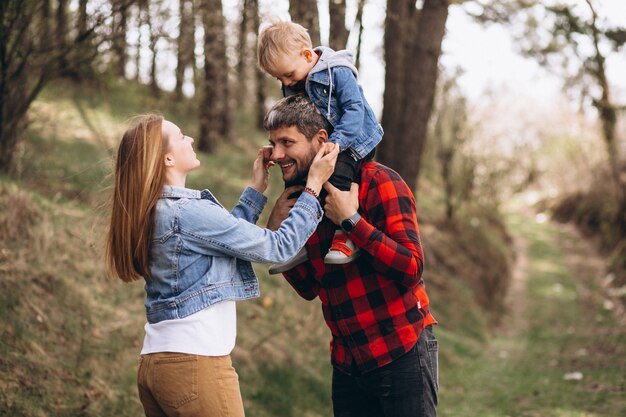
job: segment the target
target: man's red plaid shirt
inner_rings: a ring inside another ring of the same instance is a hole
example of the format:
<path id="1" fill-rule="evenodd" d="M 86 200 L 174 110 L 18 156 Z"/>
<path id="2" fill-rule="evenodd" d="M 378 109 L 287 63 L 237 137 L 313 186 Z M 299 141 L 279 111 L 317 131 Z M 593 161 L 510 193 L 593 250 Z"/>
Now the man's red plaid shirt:
<path id="1" fill-rule="evenodd" d="M 416 343 L 424 327 L 437 322 L 428 311 L 429 303 L 422 276 L 424 258 L 419 235 L 414 196 L 399 174 L 385 166 L 375 162 L 365 162 L 360 169 L 359 213 L 363 216 L 349 236 L 362 253 L 355 261 L 342 265 L 326 265 L 323 260 L 331 245 L 335 229 L 334 224 L 325 218 L 305 245 L 310 259 L 283 274 L 300 296 L 309 300 L 320 297 L 325 320 L 332 333 L 331 358 L 335 366 L 348 373 L 356 369 L 363 373 L 385 365 L 409 351 Z"/>

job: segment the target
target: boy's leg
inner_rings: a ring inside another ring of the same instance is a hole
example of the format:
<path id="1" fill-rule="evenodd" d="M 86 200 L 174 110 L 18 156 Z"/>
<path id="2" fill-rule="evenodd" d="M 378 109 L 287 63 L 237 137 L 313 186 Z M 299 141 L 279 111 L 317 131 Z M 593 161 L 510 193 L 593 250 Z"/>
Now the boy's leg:
<path id="1" fill-rule="evenodd" d="M 337 188 L 343 191 L 349 191 L 351 187 L 351 182 L 357 182 L 355 180 L 357 173 L 362 161 L 360 160 L 355 160 L 352 156 L 349 150 L 347 150 L 342 152 L 338 155 L 334 171 L 329 180 L 330 183 Z"/>
<path id="2" fill-rule="evenodd" d="M 340 190 L 345 191 L 350 191 L 352 182 L 356 182 L 355 179 L 359 168 L 362 161 L 354 159 L 348 149 L 339 154 L 336 162 L 335 169 L 329 180 L 331 184 Z M 331 247 L 324 260 L 328 264 L 344 264 L 349 262 L 358 256 L 359 250 L 340 228 L 337 226 Z"/>

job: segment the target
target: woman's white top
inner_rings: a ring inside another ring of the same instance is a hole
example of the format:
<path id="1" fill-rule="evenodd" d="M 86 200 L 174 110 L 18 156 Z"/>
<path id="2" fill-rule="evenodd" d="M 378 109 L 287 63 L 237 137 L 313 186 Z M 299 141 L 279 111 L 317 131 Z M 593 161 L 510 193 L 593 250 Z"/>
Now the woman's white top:
<path id="1" fill-rule="evenodd" d="M 180 319 L 164 320 L 154 324 L 145 323 L 145 336 L 141 354 L 164 352 L 171 352 L 211 356 L 224 356 L 230 354 L 235 345 L 236 333 L 236 301 L 223 301 L 212 305 L 196 313 Z"/>

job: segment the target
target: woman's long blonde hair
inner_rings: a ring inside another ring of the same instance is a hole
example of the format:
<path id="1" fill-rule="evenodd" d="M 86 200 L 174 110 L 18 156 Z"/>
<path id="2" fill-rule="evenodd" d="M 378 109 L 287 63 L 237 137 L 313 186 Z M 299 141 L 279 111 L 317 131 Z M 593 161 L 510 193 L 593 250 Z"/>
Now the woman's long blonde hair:
<path id="1" fill-rule="evenodd" d="M 118 148 L 114 177 L 114 187 L 111 216 L 106 249 L 106 264 L 110 274 L 128 282 L 150 275 L 149 266 L 149 251 L 154 229 L 155 208 L 165 182 L 165 166 L 164 159 L 168 146 L 168 139 L 162 135 L 163 116 L 156 114 L 149 114 L 138 116 L 124 134 Z"/>

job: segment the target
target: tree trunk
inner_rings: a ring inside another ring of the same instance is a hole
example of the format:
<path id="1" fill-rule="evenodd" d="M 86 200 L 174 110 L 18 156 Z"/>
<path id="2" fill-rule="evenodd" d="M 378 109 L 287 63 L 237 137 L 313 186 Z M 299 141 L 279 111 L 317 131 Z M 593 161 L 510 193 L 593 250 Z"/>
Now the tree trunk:
<path id="1" fill-rule="evenodd" d="M 52 16 L 51 3 L 50 5 L 51 0 L 42 0 L 41 19 L 41 32 L 40 43 L 43 44 L 46 42 L 50 42 L 52 38 L 52 31 L 50 23 L 52 21 L 51 14 Z"/>
<path id="2" fill-rule="evenodd" d="M 346 0 L 329 0 L 330 29 L 329 38 L 329 45 L 332 49 L 341 50 L 346 48 L 349 32 L 346 27 Z"/>
<path id="3" fill-rule="evenodd" d="M 66 44 L 66 40 L 68 32 L 67 15 L 68 11 L 67 10 L 68 0 L 58 0 L 57 4 L 56 15 L 56 40 L 62 48 Z"/>
<path id="4" fill-rule="evenodd" d="M 249 100 L 246 100 L 246 96 L 248 91 L 248 72 L 247 70 L 250 60 L 248 36 L 250 32 L 250 19 L 252 11 L 251 8 L 251 0 L 243 0 L 241 11 L 241 16 L 242 16 L 239 29 L 238 52 L 237 75 L 238 83 L 238 88 L 236 92 L 237 98 L 237 107 L 241 108 L 249 104 Z"/>
<path id="5" fill-rule="evenodd" d="M 194 35 L 193 31 L 194 27 L 192 1 L 188 0 L 179 0 L 179 10 L 180 18 L 179 31 L 180 29 L 177 45 L 177 58 L 175 96 L 177 100 L 183 99 L 183 86 L 185 78 L 185 71 L 192 65 L 194 57 Z"/>
<path id="6" fill-rule="evenodd" d="M 148 8 L 147 4 L 147 0 L 137 0 L 137 31 L 138 35 L 137 42 L 135 60 L 135 68 L 136 66 L 135 80 L 138 84 L 140 81 L 141 54 L 141 49 L 144 41 L 141 28 L 143 26 L 148 24 L 147 20 Z"/>
<path id="7" fill-rule="evenodd" d="M 152 53 L 150 67 L 150 77 L 149 84 L 151 93 L 156 97 L 160 97 L 160 89 L 156 77 L 157 48 L 157 44 L 159 36 L 153 22 L 154 18 L 152 15 L 149 4 L 147 4 L 145 17 L 147 25 L 149 29 L 149 48 Z"/>
<path id="8" fill-rule="evenodd" d="M 293 21 L 302 25 L 308 30 L 314 47 L 321 44 L 320 39 L 319 14 L 317 4 L 317 0 L 289 0 L 289 13 Z"/>
<path id="9" fill-rule="evenodd" d="M 255 102 L 256 112 L 256 124 L 258 129 L 263 130 L 263 120 L 266 114 L 265 103 L 266 99 L 265 88 L 265 84 L 266 76 L 264 72 L 257 63 L 256 48 L 254 48 L 255 52 L 255 62 L 254 66 L 255 70 L 255 75 L 256 83 L 255 81 L 256 98 Z M 252 27 L 254 28 L 255 38 L 255 46 L 258 38 L 258 32 L 260 24 L 259 4 L 259 0 L 250 0 L 251 4 L 252 18 Z"/>
<path id="10" fill-rule="evenodd" d="M 200 107 L 200 128 L 198 144 L 199 149 L 208 152 L 214 151 L 218 143 L 230 135 L 230 110 L 228 92 L 228 68 L 226 56 L 225 30 L 225 23 L 220 0 L 201 0 L 200 4 L 204 27 L 204 78 L 202 86 L 202 97 Z"/>
<path id="11" fill-rule="evenodd" d="M 114 15 L 113 24 L 113 33 L 112 48 L 115 54 L 115 62 L 114 71 L 117 76 L 121 77 L 125 77 L 125 70 L 128 56 L 126 36 L 127 28 L 128 8 L 129 0 L 115 0 L 113 3 L 113 11 Z"/>
<path id="12" fill-rule="evenodd" d="M 57 44 L 59 49 L 67 49 L 68 33 L 68 12 L 67 8 L 68 4 L 68 0 L 58 0 L 57 4 L 56 17 L 56 31 L 55 35 Z M 60 58 L 60 68 L 63 73 L 65 73 L 67 66 L 65 55 Z"/>
<path id="13" fill-rule="evenodd" d="M 409 185 L 416 185 L 419 176 L 421 159 L 427 135 L 427 125 L 432 111 L 438 70 L 438 62 L 448 14 L 448 0 L 425 0 L 422 10 L 418 13 L 413 7 L 406 21 L 417 31 L 413 41 L 406 50 L 407 54 L 402 54 L 394 49 L 391 58 L 391 68 L 387 66 L 386 77 L 386 89 L 391 87 L 394 91 L 396 101 L 390 103 L 391 97 L 385 97 L 385 106 L 392 104 L 392 109 L 384 111 L 383 122 L 390 135 L 386 133 L 381 145 L 381 161 L 399 172 Z M 389 74 L 390 68 L 393 73 L 395 69 L 405 73 L 397 80 L 393 74 Z M 386 35 L 385 46 L 387 47 L 391 41 Z M 398 113 L 398 117 L 388 114 L 392 110 Z M 403 63 L 403 68 L 397 67 L 399 61 Z M 410 35 L 413 30 L 406 30 L 405 34 Z M 396 1 L 389 0 L 388 6 Z M 403 55 L 401 61 L 397 55 Z M 401 89 L 399 94 L 394 90 Z M 386 24 L 386 30 L 391 28 Z"/>
<path id="14" fill-rule="evenodd" d="M 621 229 L 622 233 L 626 235 L 626 182 L 622 180 L 621 169 L 621 160 L 615 132 L 617 123 L 617 112 L 616 107 L 612 101 L 611 96 L 610 87 L 606 75 L 605 62 L 605 58 L 600 49 L 599 30 L 597 26 L 597 14 L 590 0 L 586 1 L 592 13 L 591 29 L 592 33 L 592 38 L 595 51 L 593 58 L 595 66 L 593 73 L 601 89 L 601 100 L 594 100 L 594 105 L 598 110 L 602 126 L 603 135 L 607 148 L 609 159 L 609 164 L 616 190 L 617 202 L 618 208 L 617 223 Z"/>
<path id="15" fill-rule="evenodd" d="M 79 0 L 78 14 L 77 27 L 79 36 L 87 31 L 87 4 L 88 0 Z M 44 0 L 47 1 L 49 0 Z"/>
<path id="16" fill-rule="evenodd" d="M 395 144 L 401 132 L 400 127 L 404 115 L 403 106 L 404 95 L 409 88 L 405 83 L 405 57 L 414 37 L 414 22 L 417 19 L 413 16 L 417 11 L 412 0 L 388 0 L 385 23 L 384 37 L 385 87 L 383 99 L 382 125 L 385 132 L 383 139 L 377 150 L 377 159 L 395 169 L 394 152 L 403 152 L 403 150 L 396 149 Z"/>
<path id="17" fill-rule="evenodd" d="M 356 68 L 360 70 L 360 66 L 362 45 L 363 23 L 363 11 L 365 3 L 365 0 L 359 0 L 357 12 L 355 20 L 355 24 L 358 24 L 358 35 L 357 40 L 356 55 L 355 64 Z"/>

